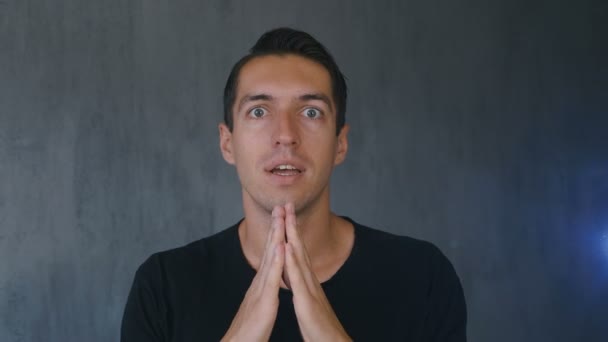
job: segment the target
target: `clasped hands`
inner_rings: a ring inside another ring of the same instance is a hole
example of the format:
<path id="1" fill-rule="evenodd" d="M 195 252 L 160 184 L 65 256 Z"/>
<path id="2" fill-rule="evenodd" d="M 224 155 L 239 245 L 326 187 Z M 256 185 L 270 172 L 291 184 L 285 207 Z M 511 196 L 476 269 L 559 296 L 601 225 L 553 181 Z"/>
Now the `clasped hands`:
<path id="1" fill-rule="evenodd" d="M 349 337 L 336 316 L 323 290 L 312 269 L 311 262 L 296 226 L 296 218 L 293 204 L 289 203 L 284 206 L 277 206 L 273 209 L 271 227 L 269 231 L 264 253 L 259 269 L 250 286 L 230 327 L 222 341 L 268 341 L 277 316 L 279 301 L 278 294 L 282 278 L 293 293 L 293 303 L 301 334 L 305 341 L 351 341 Z"/>

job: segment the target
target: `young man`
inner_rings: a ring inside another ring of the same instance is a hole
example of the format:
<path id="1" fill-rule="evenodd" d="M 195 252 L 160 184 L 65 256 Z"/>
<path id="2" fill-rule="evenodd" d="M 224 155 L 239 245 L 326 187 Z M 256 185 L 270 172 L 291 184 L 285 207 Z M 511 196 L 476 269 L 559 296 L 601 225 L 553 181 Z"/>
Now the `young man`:
<path id="1" fill-rule="evenodd" d="M 235 166 L 241 183 L 245 217 L 231 228 L 183 247 L 152 255 L 138 270 L 126 305 L 122 327 L 122 341 L 295 341 L 401 340 L 406 341 L 466 341 L 466 311 L 462 288 L 453 267 L 441 252 L 430 243 L 394 235 L 363 226 L 346 217 L 337 216 L 330 211 L 329 182 L 332 169 L 344 160 L 348 149 L 348 126 L 345 122 L 346 84 L 342 74 L 331 56 L 319 42 L 304 32 L 284 28 L 266 32 L 247 55 L 234 66 L 226 85 L 224 96 L 224 123 L 219 124 L 220 146 L 224 160 Z"/>

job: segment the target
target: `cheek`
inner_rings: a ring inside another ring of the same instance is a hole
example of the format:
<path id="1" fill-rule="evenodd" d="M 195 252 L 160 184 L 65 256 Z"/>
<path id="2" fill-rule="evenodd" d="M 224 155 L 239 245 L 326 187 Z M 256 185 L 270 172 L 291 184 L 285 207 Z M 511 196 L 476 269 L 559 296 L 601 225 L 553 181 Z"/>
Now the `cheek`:
<path id="1" fill-rule="evenodd" d="M 319 166 L 325 169 L 330 169 L 333 167 L 336 151 L 336 143 L 335 139 L 330 139 L 318 137 L 312 140 L 312 143 L 310 151 L 312 158 L 316 159 Z"/>
<path id="2" fill-rule="evenodd" d="M 261 142 L 259 138 L 260 134 L 255 134 L 255 132 L 249 132 L 249 131 L 244 134 L 246 132 L 241 132 L 241 133 L 233 137 L 233 148 L 237 151 L 242 155 L 246 155 L 250 151 L 255 150 L 259 146 Z"/>
<path id="3" fill-rule="evenodd" d="M 233 147 L 235 162 L 237 169 L 239 173 L 256 168 L 256 164 L 259 160 L 258 156 L 261 154 L 261 150 L 262 142 L 254 139 L 256 137 L 244 136 L 240 136 L 233 140 Z"/>

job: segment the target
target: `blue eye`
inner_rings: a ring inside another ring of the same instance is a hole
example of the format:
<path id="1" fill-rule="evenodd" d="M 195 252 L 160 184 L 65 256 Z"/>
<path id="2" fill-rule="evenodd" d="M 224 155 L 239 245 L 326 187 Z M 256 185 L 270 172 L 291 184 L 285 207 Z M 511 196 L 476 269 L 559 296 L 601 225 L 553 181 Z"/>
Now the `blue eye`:
<path id="1" fill-rule="evenodd" d="M 319 118 L 321 115 L 320 111 L 314 108 L 308 108 L 307 110 L 306 108 L 305 114 L 308 118 L 315 119 Z"/>
<path id="2" fill-rule="evenodd" d="M 259 118 L 263 117 L 266 113 L 266 112 L 263 108 L 257 107 L 255 108 L 253 108 L 250 112 L 250 114 L 254 116 L 255 118 Z"/>

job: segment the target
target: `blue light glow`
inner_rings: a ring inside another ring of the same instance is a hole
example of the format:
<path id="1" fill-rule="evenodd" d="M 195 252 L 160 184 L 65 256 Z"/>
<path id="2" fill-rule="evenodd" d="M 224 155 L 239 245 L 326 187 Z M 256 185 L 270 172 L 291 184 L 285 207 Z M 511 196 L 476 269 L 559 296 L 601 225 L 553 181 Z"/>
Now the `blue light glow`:
<path id="1" fill-rule="evenodd" d="M 600 244 L 602 252 L 604 253 L 607 258 L 608 256 L 608 232 L 606 232 L 602 234 L 600 238 Z"/>

